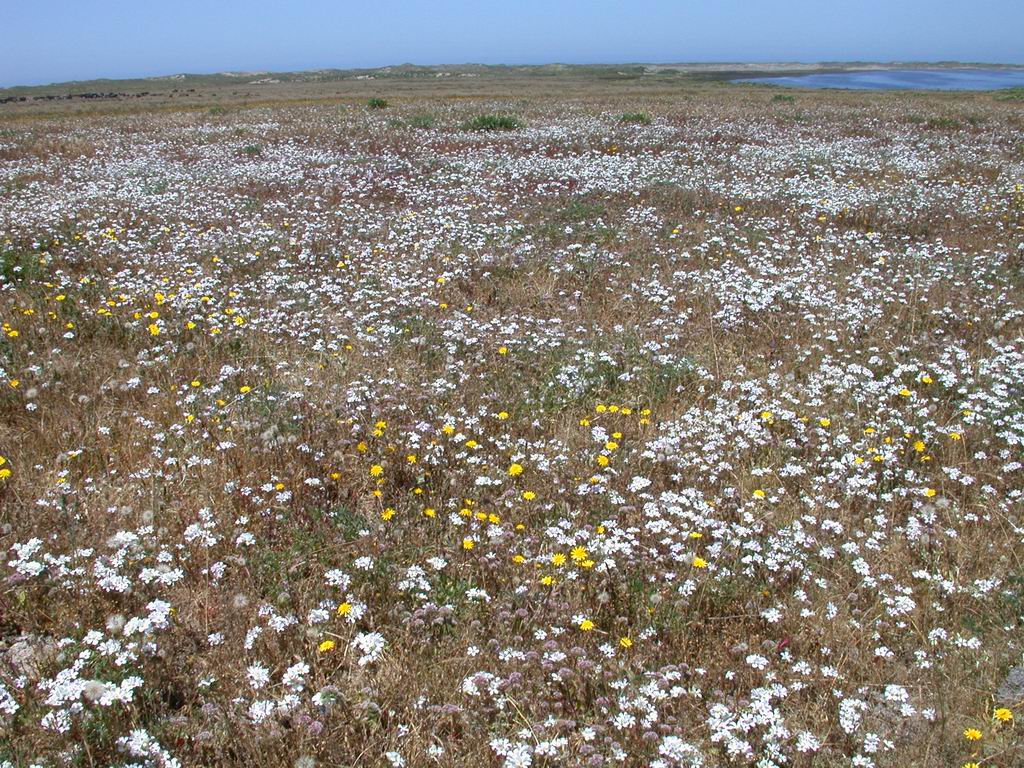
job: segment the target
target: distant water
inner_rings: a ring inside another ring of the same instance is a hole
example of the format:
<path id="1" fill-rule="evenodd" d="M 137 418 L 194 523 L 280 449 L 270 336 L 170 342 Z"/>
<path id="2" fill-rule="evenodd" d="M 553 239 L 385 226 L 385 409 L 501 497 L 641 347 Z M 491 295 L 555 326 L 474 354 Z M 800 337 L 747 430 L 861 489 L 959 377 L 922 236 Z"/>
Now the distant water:
<path id="1" fill-rule="evenodd" d="M 991 90 L 1014 87 L 1024 87 L 1024 70 L 978 69 L 956 69 L 924 70 L 905 69 L 897 70 L 853 71 L 834 73 L 742 78 L 731 82 L 758 83 L 809 88 L 827 88 L 867 90 Z"/>

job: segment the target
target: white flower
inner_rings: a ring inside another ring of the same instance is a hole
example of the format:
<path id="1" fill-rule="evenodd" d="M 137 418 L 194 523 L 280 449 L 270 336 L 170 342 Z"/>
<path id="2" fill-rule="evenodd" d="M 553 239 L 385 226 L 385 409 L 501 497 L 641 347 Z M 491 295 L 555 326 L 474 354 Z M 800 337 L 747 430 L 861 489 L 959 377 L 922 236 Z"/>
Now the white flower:
<path id="1" fill-rule="evenodd" d="M 374 632 L 356 634 L 351 644 L 362 654 L 358 661 L 359 666 L 365 666 L 378 660 L 382 654 L 386 643 L 385 638 L 380 633 Z"/>

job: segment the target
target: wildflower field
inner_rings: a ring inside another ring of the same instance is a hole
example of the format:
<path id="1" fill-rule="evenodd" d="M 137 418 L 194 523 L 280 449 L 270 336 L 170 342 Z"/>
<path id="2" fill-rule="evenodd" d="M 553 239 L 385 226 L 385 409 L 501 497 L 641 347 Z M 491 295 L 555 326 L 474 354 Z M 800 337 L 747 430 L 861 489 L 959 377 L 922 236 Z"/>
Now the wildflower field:
<path id="1" fill-rule="evenodd" d="M 0 113 L 0 766 L 409 766 L 535 768 L 578 766 L 868 768 L 1024 766 L 1024 190 L 1024 106 L 992 95 L 815 94 L 726 85 L 487 96 L 484 81 L 470 98 L 408 93 L 270 104 L 58 113 Z"/>

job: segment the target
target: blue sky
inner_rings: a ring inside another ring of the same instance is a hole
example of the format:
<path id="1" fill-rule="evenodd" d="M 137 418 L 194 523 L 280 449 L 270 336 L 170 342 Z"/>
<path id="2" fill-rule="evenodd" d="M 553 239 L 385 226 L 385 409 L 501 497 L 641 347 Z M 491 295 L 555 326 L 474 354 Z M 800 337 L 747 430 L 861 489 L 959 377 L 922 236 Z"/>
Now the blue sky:
<path id="1" fill-rule="evenodd" d="M 1019 0 L 844 0 L 619 0 L 471 0 L 370 0 L 278 0 L 274 1 L 198 0 L 0 0 L 0 86 L 104 77 L 128 77 L 235 70 L 295 70 L 328 67 L 369 67 L 408 62 L 424 64 L 477 62 L 481 63 L 889 60 L 947 60 L 1024 63 L 1024 4 Z"/>

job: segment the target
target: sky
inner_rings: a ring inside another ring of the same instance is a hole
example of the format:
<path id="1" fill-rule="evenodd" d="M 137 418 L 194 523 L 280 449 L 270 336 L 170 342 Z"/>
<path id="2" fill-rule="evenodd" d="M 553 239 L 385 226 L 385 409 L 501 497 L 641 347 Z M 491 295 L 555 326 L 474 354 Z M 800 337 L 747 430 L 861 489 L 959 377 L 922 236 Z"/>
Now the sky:
<path id="1" fill-rule="evenodd" d="M 404 63 L 435 64 L 625 63 L 893 60 L 1024 63 L 1024 4 L 1019 0 L 623 0 L 430 0 L 273 0 L 0 0 L 0 87 L 100 78 L 120 78 L 228 71 L 288 71 L 321 68 L 373 67 Z"/>

